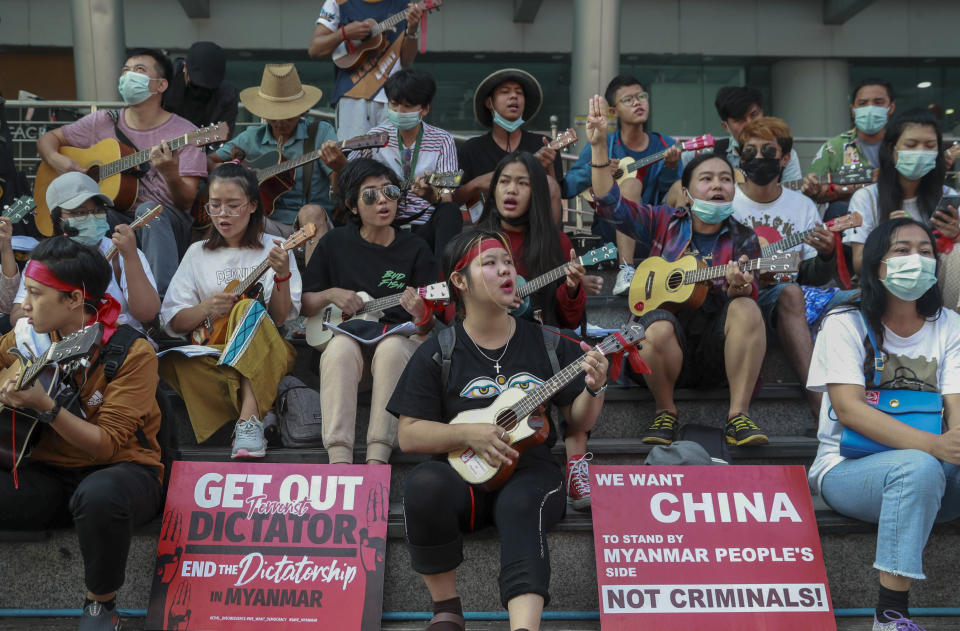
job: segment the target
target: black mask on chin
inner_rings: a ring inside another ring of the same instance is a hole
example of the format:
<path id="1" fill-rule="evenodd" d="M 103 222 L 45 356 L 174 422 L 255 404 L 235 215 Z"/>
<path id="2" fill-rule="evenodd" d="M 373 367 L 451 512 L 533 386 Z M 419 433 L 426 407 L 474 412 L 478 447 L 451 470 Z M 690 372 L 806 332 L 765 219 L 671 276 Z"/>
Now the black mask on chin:
<path id="1" fill-rule="evenodd" d="M 770 183 L 779 177 L 782 171 L 779 158 L 765 158 L 757 157 L 745 162 L 741 162 L 740 168 L 749 180 L 760 186 L 764 186 Z"/>
<path id="2" fill-rule="evenodd" d="M 503 215 L 498 212 L 499 218 L 504 222 L 512 226 L 518 227 L 525 226 L 529 225 L 530 221 L 529 215 L 529 211 L 518 217 L 507 217 Z"/>

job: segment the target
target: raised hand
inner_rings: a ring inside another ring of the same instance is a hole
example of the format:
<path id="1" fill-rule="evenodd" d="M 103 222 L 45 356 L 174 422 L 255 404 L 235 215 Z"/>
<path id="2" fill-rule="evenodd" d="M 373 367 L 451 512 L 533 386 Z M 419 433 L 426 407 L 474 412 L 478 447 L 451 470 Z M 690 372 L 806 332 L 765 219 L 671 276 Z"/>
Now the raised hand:
<path id="1" fill-rule="evenodd" d="M 594 95 L 590 100 L 588 106 L 588 115 L 586 121 L 586 133 L 587 139 L 590 145 L 606 144 L 607 124 L 607 117 L 608 105 L 604 97 L 599 95 Z"/>

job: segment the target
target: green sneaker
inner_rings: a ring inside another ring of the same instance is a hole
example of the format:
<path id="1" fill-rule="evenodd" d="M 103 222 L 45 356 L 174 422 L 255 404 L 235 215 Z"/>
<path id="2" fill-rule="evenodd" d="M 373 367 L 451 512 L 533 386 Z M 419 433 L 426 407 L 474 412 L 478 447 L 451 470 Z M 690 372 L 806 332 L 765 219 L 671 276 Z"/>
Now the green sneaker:
<path id="1" fill-rule="evenodd" d="M 769 444 L 769 439 L 757 425 L 745 413 L 739 413 L 727 421 L 725 429 L 726 439 L 729 445 L 744 446 L 756 446 Z"/>
<path id="2" fill-rule="evenodd" d="M 654 419 L 644 432 L 642 438 L 644 444 L 656 444 L 669 445 L 674 441 L 679 423 L 678 416 L 670 411 L 663 411 L 658 413 Z"/>

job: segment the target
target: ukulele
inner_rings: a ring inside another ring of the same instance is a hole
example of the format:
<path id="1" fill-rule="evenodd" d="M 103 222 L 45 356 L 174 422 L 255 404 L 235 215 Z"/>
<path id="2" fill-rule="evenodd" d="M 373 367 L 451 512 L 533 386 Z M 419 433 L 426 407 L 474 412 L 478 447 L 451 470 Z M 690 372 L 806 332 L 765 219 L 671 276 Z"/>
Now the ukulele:
<path id="1" fill-rule="evenodd" d="M 16 380 L 16 390 L 26 390 L 38 380 L 47 394 L 53 393 L 60 379 L 82 367 L 89 366 L 87 357 L 102 338 L 102 324 L 94 323 L 73 334 L 53 343 L 38 357 L 28 356 L 15 347 L 9 350 L 18 360 L 0 372 L 0 381 Z M 39 424 L 37 411 L 0 405 L 0 470 L 14 470 L 28 459 L 32 448 L 40 438 L 40 432 L 36 430 Z"/>
<path id="2" fill-rule="evenodd" d="M 306 331 L 306 340 L 309 345 L 320 350 L 324 349 L 335 333 L 325 325 L 329 323 L 338 326 L 351 320 L 359 319 L 371 321 L 377 321 L 382 317 L 385 310 L 400 305 L 400 300 L 403 292 L 376 299 L 372 298 L 368 293 L 361 291 L 356 294 L 366 303 L 360 310 L 353 314 L 346 314 L 332 302 L 307 320 Z M 441 282 L 416 289 L 418 293 L 425 301 L 436 302 L 445 302 L 449 300 L 449 290 L 446 282 Z"/>
<path id="3" fill-rule="evenodd" d="M 139 179 L 127 171 L 150 161 L 151 148 L 138 151 L 112 138 L 107 138 L 85 149 L 63 145 L 58 151 L 76 161 L 99 186 L 101 193 L 113 200 L 114 210 L 123 211 L 131 207 L 137 199 Z M 50 184 L 59 174 L 45 162 L 41 162 L 37 170 L 34 189 L 34 198 L 37 202 L 36 224 L 39 231 L 46 236 L 52 236 L 53 227 L 50 211 L 46 204 L 46 191 Z M 222 122 L 166 141 L 172 152 L 188 145 L 198 147 L 228 140 L 229 130 L 227 124 Z"/>
<path id="4" fill-rule="evenodd" d="M 637 170 L 664 159 L 668 148 L 637 160 L 630 157 L 620 158 L 617 169 L 611 174 L 620 186 L 628 178 L 634 177 Z M 711 134 L 705 134 L 681 143 L 680 147 L 681 151 L 693 151 L 713 147 L 715 140 Z M 587 202 L 595 202 L 589 188 L 580 194 L 581 198 Z"/>
<path id="5" fill-rule="evenodd" d="M 12 224 L 16 224 L 34 212 L 36 205 L 35 201 L 29 196 L 25 195 L 14 200 L 12 204 L 4 206 L 1 217 L 9 219 Z"/>
<path id="6" fill-rule="evenodd" d="M 216 345 L 225 343 L 229 314 L 220 317 L 208 316 L 191 332 L 191 343 L 199 345 Z M 244 278 L 231 281 L 224 289 L 224 293 L 229 293 L 237 296 L 254 299 L 262 299 L 263 287 L 258 281 L 266 272 L 269 268 L 269 258 L 265 259 Z M 308 223 L 285 240 L 279 247 L 285 252 L 295 248 L 316 235 L 316 226 L 312 223 Z"/>
<path id="7" fill-rule="evenodd" d="M 726 277 L 726 264 L 708 267 L 694 255 L 690 254 L 671 262 L 662 257 L 649 257 L 637 266 L 629 291 L 628 302 L 631 313 L 641 316 L 659 307 L 673 311 L 698 308 L 703 302 L 709 289 L 707 281 Z M 789 273 L 798 271 L 801 253 L 795 252 L 779 252 L 738 265 L 742 272 L 752 271 L 778 273 Z"/>
<path id="8" fill-rule="evenodd" d="M 151 210 L 137 218 L 135 221 L 129 224 L 130 228 L 135 231 L 147 225 L 154 219 L 162 213 L 162 205 L 158 204 L 151 209 Z M 117 245 L 112 245 L 107 251 L 104 256 L 109 263 L 117 254 L 118 250 Z"/>
<path id="9" fill-rule="evenodd" d="M 776 253 L 783 252 L 803 243 L 806 238 L 817 229 L 814 228 L 795 233 L 779 241 L 769 243 L 762 237 L 758 236 L 761 246 L 761 255 L 766 257 Z M 859 212 L 854 211 L 845 215 L 839 216 L 827 222 L 821 226 L 832 232 L 842 232 L 862 225 L 862 217 Z"/>
<path id="10" fill-rule="evenodd" d="M 549 420 L 546 413 L 546 403 L 558 392 L 583 372 L 581 365 L 585 355 L 578 358 L 533 390 L 524 390 L 516 386 L 506 389 L 489 405 L 484 408 L 461 412 L 449 421 L 449 425 L 472 423 L 483 423 L 496 425 L 506 432 L 503 440 L 520 453 L 545 441 L 549 433 Z M 491 466 L 470 447 L 449 452 L 448 461 L 457 473 L 469 484 L 476 485 L 489 492 L 500 488 L 513 473 L 518 459 L 511 464 L 499 463 Z M 644 327 L 638 324 L 629 324 L 619 332 L 629 347 L 644 338 Z M 610 335 L 594 348 L 604 355 L 617 352 L 624 348 L 616 335 Z"/>
<path id="11" fill-rule="evenodd" d="M 365 40 L 350 40 L 339 45 L 332 55 L 332 59 L 336 66 L 345 70 L 351 70 L 363 64 L 366 58 L 372 54 L 376 57 L 388 47 L 389 43 L 383 34 L 393 29 L 407 18 L 408 9 L 404 9 L 378 23 L 375 19 L 369 18 L 363 21 L 371 26 L 371 32 Z M 426 13 L 439 9 L 443 0 L 425 0 L 416 4 Z"/>
<path id="12" fill-rule="evenodd" d="M 517 275 L 517 297 L 525 301 L 521 305 L 513 309 L 511 313 L 516 316 L 524 316 L 531 310 L 531 304 L 529 296 L 551 283 L 565 276 L 567 268 L 571 262 L 567 262 L 527 282 L 522 276 Z M 600 248 L 592 250 L 577 258 L 577 262 L 586 267 L 598 264 L 604 261 L 615 260 L 617 255 L 617 248 L 611 241 Z"/>

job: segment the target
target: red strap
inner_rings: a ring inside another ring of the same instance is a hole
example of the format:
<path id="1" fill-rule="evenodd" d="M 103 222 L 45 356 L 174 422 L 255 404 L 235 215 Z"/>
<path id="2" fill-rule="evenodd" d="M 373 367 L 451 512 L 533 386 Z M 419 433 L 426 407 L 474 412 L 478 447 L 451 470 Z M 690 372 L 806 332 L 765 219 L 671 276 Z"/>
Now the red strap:
<path id="1" fill-rule="evenodd" d="M 623 355 L 626 353 L 631 368 L 638 374 L 650 374 L 651 370 L 649 366 L 644 360 L 635 346 L 628 343 L 619 332 L 614 332 L 615 339 L 622 345 L 622 349 L 608 356 L 610 363 L 609 375 L 610 379 L 615 380 L 619 378 L 621 372 Z"/>
<path id="2" fill-rule="evenodd" d="M 341 25 L 340 30 L 344 42 L 348 53 L 353 53 L 355 50 L 355 48 L 350 40 L 347 35 L 345 29 L 345 25 Z"/>
<path id="3" fill-rule="evenodd" d="M 473 488 L 472 486 L 468 486 L 468 490 L 470 495 L 471 508 L 470 513 L 470 531 L 472 532 L 475 527 L 475 500 Z"/>
<path id="4" fill-rule="evenodd" d="M 842 235 L 838 232 L 834 232 L 835 250 L 835 255 L 837 259 L 837 273 L 842 286 L 846 289 L 850 289 L 852 285 L 851 279 L 842 245 Z"/>
<path id="5" fill-rule="evenodd" d="M 952 252 L 954 245 L 954 241 L 941 233 L 935 229 L 934 233 L 936 240 L 937 251 L 942 254 L 948 254 Z"/>
<path id="6" fill-rule="evenodd" d="M 421 16 L 420 23 L 419 53 L 423 55 L 426 51 L 427 25 L 428 12 L 432 6 L 432 2 L 428 1 L 424 4 L 427 4 Z"/>

